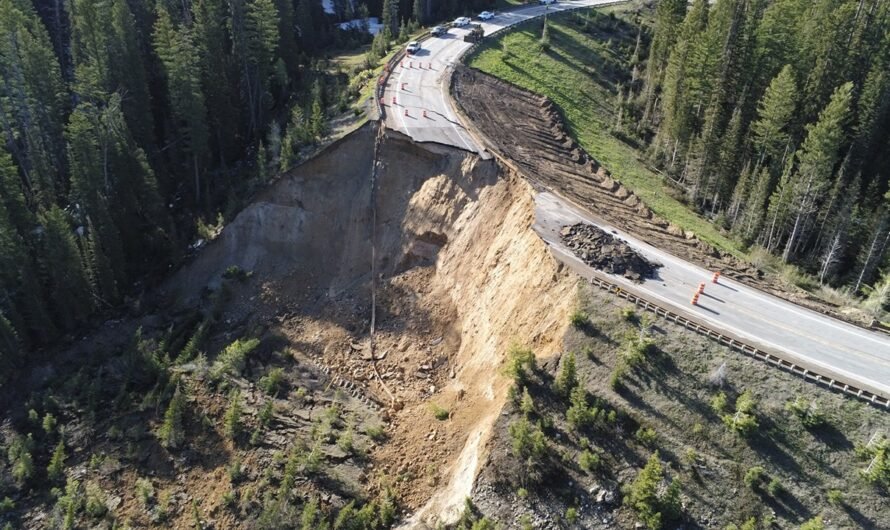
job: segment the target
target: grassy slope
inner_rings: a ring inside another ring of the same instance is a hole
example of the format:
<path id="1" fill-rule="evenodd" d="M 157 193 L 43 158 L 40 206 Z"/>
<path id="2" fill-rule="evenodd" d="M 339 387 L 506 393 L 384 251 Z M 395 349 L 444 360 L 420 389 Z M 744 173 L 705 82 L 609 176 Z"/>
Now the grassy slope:
<path id="1" fill-rule="evenodd" d="M 655 212 L 717 247 L 741 257 L 744 253 L 739 244 L 722 234 L 716 227 L 670 195 L 669 190 L 659 175 L 647 168 L 637 148 L 618 139 L 608 131 L 613 122 L 618 82 L 627 82 L 628 60 L 633 52 L 636 36 L 636 27 L 591 10 L 588 14 L 562 14 L 551 17 L 549 25 L 550 49 L 543 52 L 539 44 L 542 21 L 533 21 L 483 45 L 468 61 L 469 65 L 538 93 L 547 95 L 559 106 L 570 130 L 581 145 L 612 172 L 614 176 L 640 196 Z M 582 26 L 583 17 L 590 17 L 586 31 Z M 620 11 L 622 7 L 613 7 L 611 11 Z"/>

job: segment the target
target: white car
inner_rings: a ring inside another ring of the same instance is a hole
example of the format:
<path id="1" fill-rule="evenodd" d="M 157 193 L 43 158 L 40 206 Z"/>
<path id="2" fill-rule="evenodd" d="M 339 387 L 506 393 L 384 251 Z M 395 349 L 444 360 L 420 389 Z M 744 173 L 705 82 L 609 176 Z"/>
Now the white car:
<path id="1" fill-rule="evenodd" d="M 470 24 L 471 20 L 467 17 L 460 17 L 456 19 L 455 19 L 453 23 L 454 27 L 462 27 Z"/>
<path id="2" fill-rule="evenodd" d="M 487 11 L 483 11 L 478 15 L 478 19 L 485 21 L 492 19 L 495 15 L 493 12 Z"/>
<path id="3" fill-rule="evenodd" d="M 407 45 L 406 52 L 409 54 L 414 54 L 420 50 L 421 46 L 419 42 L 417 41 L 412 41 Z"/>

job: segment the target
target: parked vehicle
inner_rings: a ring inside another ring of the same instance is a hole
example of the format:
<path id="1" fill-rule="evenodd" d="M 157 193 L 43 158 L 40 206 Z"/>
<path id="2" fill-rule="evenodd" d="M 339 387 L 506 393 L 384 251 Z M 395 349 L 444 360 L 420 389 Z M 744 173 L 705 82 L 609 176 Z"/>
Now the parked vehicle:
<path id="1" fill-rule="evenodd" d="M 471 20 L 467 17 L 458 17 L 458 18 L 454 20 L 453 25 L 456 27 L 462 27 L 470 24 Z"/>
<path id="2" fill-rule="evenodd" d="M 464 36 L 464 41 L 476 43 L 481 41 L 484 35 L 483 28 L 478 24 L 472 24 L 470 31 Z"/>
<path id="3" fill-rule="evenodd" d="M 556 3 L 556 0 L 539 0 L 539 3 L 542 5 L 548 5 Z"/>
<path id="4" fill-rule="evenodd" d="M 412 54 L 412 55 L 416 53 L 421 49 L 421 44 L 417 41 L 411 41 L 407 46 L 406 51 L 408 54 Z"/>
<path id="5" fill-rule="evenodd" d="M 478 15 L 478 19 L 485 21 L 492 19 L 496 15 L 492 12 L 488 11 L 483 11 Z"/>
<path id="6" fill-rule="evenodd" d="M 447 28 L 443 26 L 436 26 L 432 28 L 430 32 L 432 36 L 436 37 L 440 37 L 448 33 Z"/>

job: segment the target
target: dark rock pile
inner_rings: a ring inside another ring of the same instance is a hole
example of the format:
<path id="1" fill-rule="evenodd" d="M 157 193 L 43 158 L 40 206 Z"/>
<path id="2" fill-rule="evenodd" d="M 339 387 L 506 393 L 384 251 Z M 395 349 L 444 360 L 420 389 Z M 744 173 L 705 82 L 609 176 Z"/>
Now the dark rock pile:
<path id="1" fill-rule="evenodd" d="M 605 272 L 622 275 L 633 281 L 639 282 L 646 278 L 652 277 L 660 264 L 651 262 L 636 252 L 624 241 L 615 237 L 593 225 L 580 223 L 563 227 L 560 233 L 563 241 L 580 259 L 590 266 Z"/>

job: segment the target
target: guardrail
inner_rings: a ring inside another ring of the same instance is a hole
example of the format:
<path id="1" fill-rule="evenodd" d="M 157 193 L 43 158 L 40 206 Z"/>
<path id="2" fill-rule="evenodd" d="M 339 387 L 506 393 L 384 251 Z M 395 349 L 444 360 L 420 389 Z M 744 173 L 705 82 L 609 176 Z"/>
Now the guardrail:
<path id="1" fill-rule="evenodd" d="M 802 377 L 808 381 L 835 391 L 861 399 L 872 405 L 885 408 L 890 410 L 890 399 L 884 397 L 867 390 L 859 388 L 834 378 L 824 376 L 819 373 L 782 358 L 777 355 L 764 351 L 733 337 L 728 336 L 688 318 L 666 309 L 636 294 L 630 292 L 616 284 L 597 276 L 592 276 L 590 283 L 626 300 L 641 308 L 718 342 L 730 348 L 794 374 Z"/>

